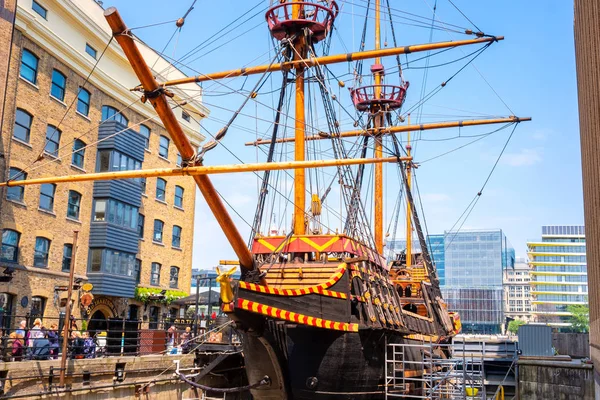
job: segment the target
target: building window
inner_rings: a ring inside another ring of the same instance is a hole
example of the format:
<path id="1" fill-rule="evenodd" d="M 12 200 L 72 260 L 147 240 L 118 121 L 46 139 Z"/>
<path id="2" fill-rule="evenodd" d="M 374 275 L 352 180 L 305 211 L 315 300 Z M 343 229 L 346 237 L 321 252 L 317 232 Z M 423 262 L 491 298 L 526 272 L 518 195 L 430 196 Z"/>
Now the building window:
<path id="1" fill-rule="evenodd" d="M 88 54 L 95 59 L 97 58 L 97 53 L 96 49 L 92 47 L 89 43 L 86 43 L 86 45 L 85 50 L 87 54 Z"/>
<path id="2" fill-rule="evenodd" d="M 24 186 L 13 186 L 11 187 L 7 187 L 7 199 L 14 201 L 23 202 L 24 198 Z M 24 180 L 27 178 L 27 174 L 23 171 L 18 168 L 10 167 L 9 172 L 9 180 L 16 181 Z"/>
<path id="3" fill-rule="evenodd" d="M 145 216 L 143 214 L 139 214 L 138 217 L 138 228 L 137 226 L 138 231 L 138 235 L 140 239 L 143 239 L 144 231 Z"/>
<path id="4" fill-rule="evenodd" d="M 179 272 L 179 268 L 175 266 L 172 266 L 170 269 L 170 274 L 169 287 L 172 288 L 177 288 L 178 286 L 178 280 Z"/>
<path id="5" fill-rule="evenodd" d="M 182 165 L 182 158 L 181 154 L 177 153 L 177 157 L 176 166 L 181 167 Z"/>
<path id="6" fill-rule="evenodd" d="M 96 248 L 94 249 L 90 249 L 90 266 L 89 268 L 90 272 L 101 272 L 114 275 L 133 277 L 135 265 L 135 255 L 130 253 L 108 249 L 100 249 Z"/>
<path id="7" fill-rule="evenodd" d="M 106 207 L 107 201 L 105 200 L 95 200 L 93 219 L 96 222 L 102 222 L 106 220 Z"/>
<path id="8" fill-rule="evenodd" d="M 52 125 L 47 125 L 46 134 L 46 141 L 44 151 L 53 157 L 58 157 L 58 152 L 60 143 L 61 131 L 56 127 Z"/>
<path id="9" fill-rule="evenodd" d="M 52 75 L 51 91 L 50 94 L 55 98 L 61 101 L 64 101 L 66 85 L 66 76 L 54 68 Z"/>
<path id="10" fill-rule="evenodd" d="M 114 120 L 120 123 L 125 126 L 128 126 L 128 119 L 124 116 L 115 108 L 111 106 L 107 106 L 105 105 L 103 106 L 102 107 L 102 121 L 109 120 Z"/>
<path id="11" fill-rule="evenodd" d="M 54 184 L 42 184 L 40 191 L 40 197 L 39 208 L 48 211 L 53 211 L 54 198 L 56 185 Z"/>
<path id="12" fill-rule="evenodd" d="M 77 108 L 77 112 L 85 116 L 89 116 L 90 103 L 90 99 L 91 97 L 90 92 L 85 89 L 80 87 L 79 90 L 78 95 Z"/>
<path id="13" fill-rule="evenodd" d="M 158 329 L 159 321 L 159 311 L 160 311 L 159 307 L 155 306 L 150 306 L 149 311 L 149 329 Z"/>
<path id="14" fill-rule="evenodd" d="M 134 274 L 136 282 L 136 284 L 140 284 L 141 280 L 141 261 L 140 259 L 136 259 L 135 261 Z"/>
<path id="15" fill-rule="evenodd" d="M 111 199 L 107 200 L 105 199 L 97 199 L 94 206 L 93 219 L 94 222 L 104 222 L 104 221 L 126 228 L 133 230 L 137 230 L 138 226 L 138 208 L 120 201 Z"/>
<path id="16" fill-rule="evenodd" d="M 13 137 L 24 142 L 29 143 L 30 137 L 30 133 L 32 121 L 32 116 L 27 112 L 21 109 L 17 109 L 16 114 L 15 123 L 13 133 Z"/>
<path id="17" fill-rule="evenodd" d="M 22 55 L 20 71 L 20 76 L 26 80 L 34 84 L 38 83 L 37 82 L 37 73 L 39 58 L 30 51 L 24 48 Z"/>
<path id="18" fill-rule="evenodd" d="M 63 272 L 69 272 L 70 270 L 71 262 L 72 258 L 73 246 L 72 244 L 65 244 L 63 248 L 63 252 L 62 269 Z"/>
<path id="19" fill-rule="evenodd" d="M 48 257 L 50 245 L 50 240 L 46 238 L 42 237 L 36 237 L 34 256 L 34 267 L 48 267 Z"/>
<path id="20" fill-rule="evenodd" d="M 164 158 L 168 158 L 168 153 L 170 140 L 166 137 L 161 135 L 160 137 L 159 146 L 159 156 L 163 157 Z"/>
<path id="21" fill-rule="evenodd" d="M 32 296 L 31 300 L 30 323 L 29 326 L 33 326 L 33 322 L 34 322 L 36 318 L 43 318 L 46 303 L 46 299 L 42 297 L 38 296 Z"/>
<path id="22" fill-rule="evenodd" d="M 81 194 L 75 191 L 70 190 L 69 193 L 68 200 L 67 217 L 77 220 L 79 219 L 80 208 L 81 198 Z"/>
<path id="23" fill-rule="evenodd" d="M 172 247 L 179 248 L 181 247 L 181 240 L 182 228 L 179 226 L 174 225 L 173 227 L 172 236 Z"/>
<path id="24" fill-rule="evenodd" d="M 182 111 L 182 119 L 186 121 L 187 122 L 191 122 L 191 119 L 190 114 L 183 110 Z"/>
<path id="25" fill-rule="evenodd" d="M 165 201 L 166 199 L 166 180 L 165 180 L 161 178 L 157 178 L 156 193 L 156 199 L 161 201 Z"/>
<path id="26" fill-rule="evenodd" d="M 161 264 L 154 262 L 153 262 L 151 266 L 151 275 L 150 284 L 155 286 L 159 286 L 160 284 L 160 278 Z"/>
<path id="27" fill-rule="evenodd" d="M 73 148 L 72 161 L 72 165 L 83 169 L 84 167 L 84 160 L 86 143 L 81 140 L 77 139 L 74 142 Z"/>
<path id="28" fill-rule="evenodd" d="M 183 204 L 184 190 L 181 186 L 177 186 L 175 187 L 174 204 L 176 207 L 183 208 Z"/>
<path id="29" fill-rule="evenodd" d="M 139 131 L 141 135 L 145 138 L 145 149 L 149 149 L 150 134 L 151 132 L 150 128 L 143 124 L 139 126 Z"/>
<path id="30" fill-rule="evenodd" d="M 144 176 L 143 178 L 140 178 L 140 181 L 141 193 L 144 194 L 146 193 L 147 180 Z"/>
<path id="31" fill-rule="evenodd" d="M 4 229 L 2 235 L 2 251 L 0 256 L 0 260 L 6 262 L 18 262 L 18 249 L 20 237 L 20 233 L 16 231 L 9 229 Z"/>
<path id="32" fill-rule="evenodd" d="M 160 243 L 162 243 L 163 239 L 163 234 L 164 222 L 160 220 L 156 219 L 154 221 L 154 226 L 153 241 Z"/>
<path id="33" fill-rule="evenodd" d="M 45 19 L 47 19 L 47 9 L 40 5 L 37 1 L 33 0 L 32 4 L 32 8 L 34 12 L 35 12 Z"/>

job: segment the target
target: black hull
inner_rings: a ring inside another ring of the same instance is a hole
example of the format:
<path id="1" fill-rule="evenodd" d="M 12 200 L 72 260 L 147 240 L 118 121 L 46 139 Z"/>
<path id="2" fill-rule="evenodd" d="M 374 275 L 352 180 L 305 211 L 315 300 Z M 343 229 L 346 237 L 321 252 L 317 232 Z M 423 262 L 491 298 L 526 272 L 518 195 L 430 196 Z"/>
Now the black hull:
<path id="1" fill-rule="evenodd" d="M 261 335 L 246 334 L 244 338 L 244 352 L 249 383 L 257 381 L 265 375 L 272 377 L 272 386 L 253 390 L 252 394 L 256 400 L 287 399 L 299 400 L 310 399 L 384 399 L 386 343 L 410 343 L 409 339 L 398 333 L 383 330 L 367 329 L 356 332 L 342 332 L 301 325 L 278 324 L 274 321 L 269 321 Z M 407 358 L 417 361 L 420 354 L 409 354 Z M 411 371 L 418 376 L 423 371 Z"/>

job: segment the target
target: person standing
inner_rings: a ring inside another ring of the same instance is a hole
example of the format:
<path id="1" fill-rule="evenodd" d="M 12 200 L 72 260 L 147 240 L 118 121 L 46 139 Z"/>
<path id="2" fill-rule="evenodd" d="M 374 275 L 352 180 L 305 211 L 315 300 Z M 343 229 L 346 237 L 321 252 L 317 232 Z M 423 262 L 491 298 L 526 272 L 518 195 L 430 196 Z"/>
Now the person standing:
<path id="1" fill-rule="evenodd" d="M 36 318 L 34 321 L 34 325 L 30 331 L 28 332 L 27 341 L 28 350 L 31 352 L 35 344 L 36 340 L 44 338 L 44 333 L 41 328 L 42 328 L 42 322 L 40 318 Z"/>
<path id="2" fill-rule="evenodd" d="M 51 356 L 54 360 L 58 358 L 59 348 L 59 336 L 57 331 L 58 327 L 59 326 L 55 323 L 50 324 L 50 328 L 47 332 L 47 337 L 49 341 L 50 345 Z"/>

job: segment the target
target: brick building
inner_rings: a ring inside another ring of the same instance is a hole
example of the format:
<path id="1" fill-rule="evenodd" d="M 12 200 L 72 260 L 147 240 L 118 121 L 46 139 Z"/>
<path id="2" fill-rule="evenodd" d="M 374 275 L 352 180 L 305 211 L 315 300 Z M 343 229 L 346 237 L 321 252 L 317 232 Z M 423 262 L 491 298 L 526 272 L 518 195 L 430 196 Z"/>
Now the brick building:
<path id="1" fill-rule="evenodd" d="M 164 290 L 169 295 L 190 290 L 195 186 L 191 177 L 171 177 L 114 181 L 49 184 L 3 189 L 1 193 L 0 216 L 2 232 L 2 251 L 0 255 L 0 275 L 6 282 L 0 282 L 0 315 L 59 317 L 66 303 L 66 292 L 56 289 L 67 284 L 73 248 L 73 231 L 79 231 L 75 268 L 76 280 L 93 284 L 94 301 L 88 309 L 75 307 L 74 316 L 102 320 L 118 316 L 152 322 L 176 312 L 159 300 L 138 301 L 143 296 Z M 139 102 L 139 94 L 128 91 L 139 83 L 116 41 L 107 46 L 111 36 L 100 5 L 92 0 L 19 0 L 16 10 L 12 1 L 0 3 L 0 46 L 10 47 L 10 56 L 0 60 L 0 93 L 6 93 L 1 124 L 0 164 L 4 179 L 25 179 L 58 175 L 83 174 L 87 172 L 158 168 L 173 168 L 181 163 L 180 156 L 150 105 Z M 199 132 L 199 119 L 209 113 L 200 101 L 198 85 L 174 89 L 175 99 L 187 103 L 176 112 L 188 137 L 196 147 L 203 139 Z M 184 77 L 150 49 L 138 43 L 144 56 L 161 80 Z M 16 318 L 2 317 L 4 327 L 14 326 Z M 79 289 L 73 296 L 78 298 L 83 293 Z"/>

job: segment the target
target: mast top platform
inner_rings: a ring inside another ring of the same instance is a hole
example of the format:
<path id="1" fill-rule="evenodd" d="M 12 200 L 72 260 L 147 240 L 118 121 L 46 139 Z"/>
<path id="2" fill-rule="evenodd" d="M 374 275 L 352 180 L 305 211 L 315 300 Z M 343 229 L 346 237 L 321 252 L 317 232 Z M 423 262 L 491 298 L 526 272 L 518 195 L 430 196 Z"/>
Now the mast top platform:
<path id="1" fill-rule="evenodd" d="M 309 2 L 285 2 L 269 8 L 265 16 L 270 30 L 273 37 L 280 40 L 293 36 L 305 28 L 311 31 L 313 42 L 317 42 L 323 40 L 328 34 L 339 11 L 339 9 L 335 1 L 331 1 L 329 5 L 325 5 Z"/>
<path id="2" fill-rule="evenodd" d="M 351 90 L 351 98 L 356 109 L 360 111 L 379 110 L 393 110 L 401 108 L 404 102 L 406 96 L 406 92 L 409 86 L 409 82 L 406 82 L 402 85 L 389 85 L 385 84 L 365 86 L 359 87 Z M 380 94 L 378 96 L 376 88 L 380 90 Z"/>

